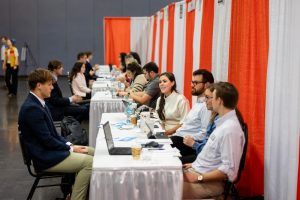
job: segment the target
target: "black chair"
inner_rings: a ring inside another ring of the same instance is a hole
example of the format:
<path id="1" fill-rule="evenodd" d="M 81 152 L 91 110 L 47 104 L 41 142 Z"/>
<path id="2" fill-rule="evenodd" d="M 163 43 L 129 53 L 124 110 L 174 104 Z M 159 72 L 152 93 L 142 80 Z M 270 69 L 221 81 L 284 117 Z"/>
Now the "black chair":
<path id="1" fill-rule="evenodd" d="M 56 173 L 48 172 L 40 172 L 35 170 L 32 165 L 32 160 L 30 154 L 29 154 L 26 146 L 24 143 L 21 132 L 20 134 L 19 132 L 19 140 L 23 157 L 24 163 L 27 167 L 28 171 L 31 176 L 35 177 L 35 180 L 28 195 L 27 200 L 31 200 L 36 188 L 47 187 L 60 186 L 64 194 L 64 199 L 65 199 L 67 195 L 71 192 L 71 190 L 73 179 L 72 177 L 76 177 L 74 173 L 60 173 L 54 172 Z M 67 180 L 70 182 L 66 182 L 62 181 L 61 183 L 53 184 L 38 185 L 39 181 L 42 179 L 50 179 L 53 178 L 63 178 L 63 180 Z"/>
<path id="2" fill-rule="evenodd" d="M 240 162 L 238 173 L 236 180 L 232 182 L 228 180 L 226 182 L 225 180 L 224 191 L 223 196 L 224 194 L 224 200 L 226 200 L 228 196 L 234 197 L 232 198 L 236 200 L 237 200 L 241 199 L 239 198 L 239 194 L 235 186 L 235 184 L 239 181 L 243 170 L 245 165 L 246 156 L 248 141 L 248 128 L 246 123 L 245 122 L 242 126 L 242 131 L 243 129 L 245 139 L 245 143 L 242 155 Z"/>

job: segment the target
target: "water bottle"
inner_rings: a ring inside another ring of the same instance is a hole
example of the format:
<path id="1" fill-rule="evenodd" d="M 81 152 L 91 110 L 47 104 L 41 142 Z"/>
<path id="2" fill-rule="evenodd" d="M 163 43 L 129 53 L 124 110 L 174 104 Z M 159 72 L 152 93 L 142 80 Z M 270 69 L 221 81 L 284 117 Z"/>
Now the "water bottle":
<path id="1" fill-rule="evenodd" d="M 129 102 L 128 106 L 125 108 L 125 113 L 127 118 L 126 122 L 127 120 L 127 123 L 131 123 L 130 120 L 130 116 L 134 114 L 135 113 L 135 109 L 137 104 L 135 103 Z"/>

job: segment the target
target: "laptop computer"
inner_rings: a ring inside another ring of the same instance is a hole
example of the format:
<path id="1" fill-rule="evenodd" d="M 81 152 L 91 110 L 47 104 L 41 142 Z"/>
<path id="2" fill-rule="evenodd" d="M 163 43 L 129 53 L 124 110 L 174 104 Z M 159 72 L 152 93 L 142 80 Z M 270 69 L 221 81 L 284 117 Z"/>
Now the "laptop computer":
<path id="1" fill-rule="evenodd" d="M 165 132 L 157 132 L 157 131 L 155 132 L 154 130 L 155 122 L 154 122 L 150 120 L 149 121 L 145 121 L 146 124 L 150 131 L 149 132 L 147 135 L 148 138 L 151 139 L 169 139 L 169 138 L 166 134 L 165 136 Z"/>
<path id="2" fill-rule="evenodd" d="M 103 129 L 107 145 L 108 151 L 110 155 L 131 155 L 131 147 L 115 147 L 114 144 L 112 135 L 110 125 L 108 120 L 103 126 Z"/>

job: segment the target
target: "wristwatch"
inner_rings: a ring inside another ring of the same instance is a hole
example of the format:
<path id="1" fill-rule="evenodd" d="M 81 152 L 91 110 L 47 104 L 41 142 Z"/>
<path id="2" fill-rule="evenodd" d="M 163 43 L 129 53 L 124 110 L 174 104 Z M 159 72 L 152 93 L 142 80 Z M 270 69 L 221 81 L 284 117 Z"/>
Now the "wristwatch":
<path id="1" fill-rule="evenodd" d="M 203 182 L 203 177 L 204 179 L 203 175 L 199 175 L 197 178 L 198 182 L 201 183 Z"/>

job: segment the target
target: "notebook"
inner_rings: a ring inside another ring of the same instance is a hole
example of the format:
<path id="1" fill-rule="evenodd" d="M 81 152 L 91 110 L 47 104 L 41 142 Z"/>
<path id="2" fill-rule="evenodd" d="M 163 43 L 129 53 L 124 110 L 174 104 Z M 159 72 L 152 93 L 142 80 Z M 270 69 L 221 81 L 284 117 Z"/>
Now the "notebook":
<path id="1" fill-rule="evenodd" d="M 104 133 L 107 145 L 108 151 L 110 155 L 131 155 L 131 148 L 129 147 L 116 147 L 115 148 L 110 126 L 109 121 L 107 121 L 103 126 Z"/>

